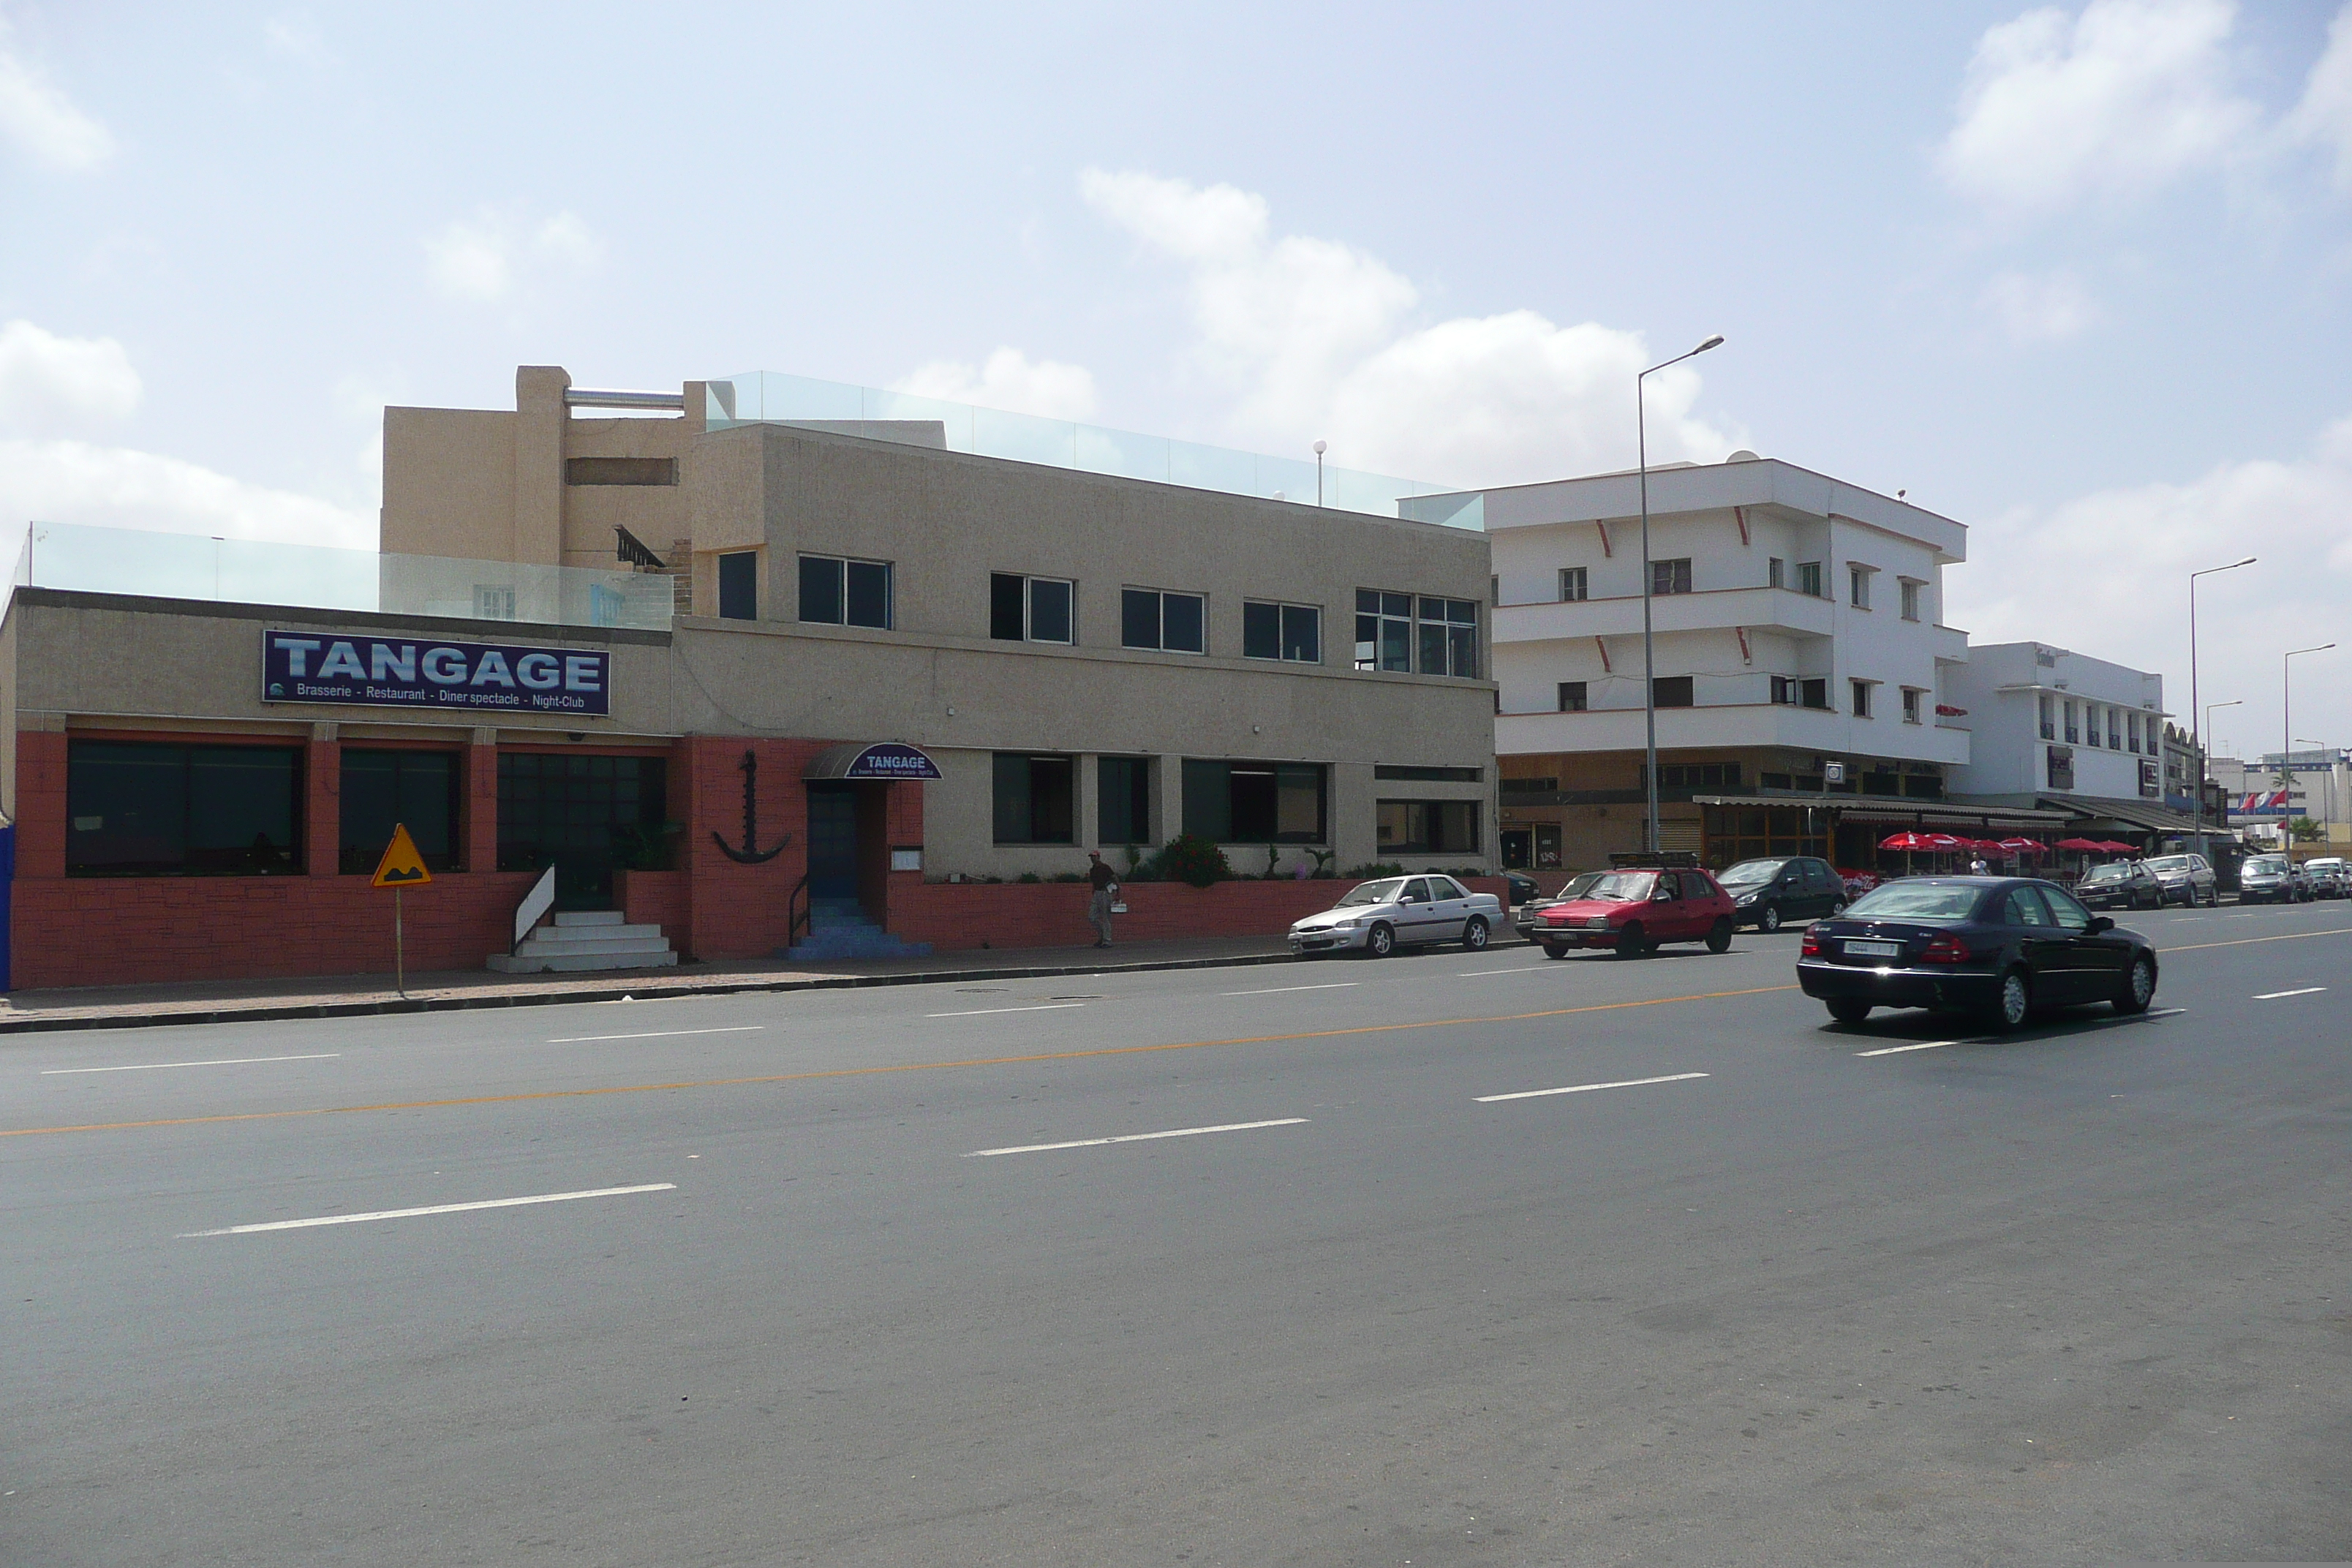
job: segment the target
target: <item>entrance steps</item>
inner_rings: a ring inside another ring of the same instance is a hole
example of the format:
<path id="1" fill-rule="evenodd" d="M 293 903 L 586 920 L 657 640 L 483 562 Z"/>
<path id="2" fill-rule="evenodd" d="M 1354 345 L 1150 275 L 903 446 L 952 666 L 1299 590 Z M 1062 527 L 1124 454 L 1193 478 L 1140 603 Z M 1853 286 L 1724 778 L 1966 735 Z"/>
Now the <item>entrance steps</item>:
<path id="1" fill-rule="evenodd" d="M 675 966 L 677 955 L 657 924 L 628 924 L 619 910 L 567 910 L 554 914 L 551 924 L 542 925 L 528 935 L 514 954 L 490 954 L 486 965 L 494 972 L 519 973 L 600 971 Z"/>
<path id="2" fill-rule="evenodd" d="M 932 950 L 929 943 L 909 942 L 885 931 L 866 916 L 856 899 L 820 899 L 812 900 L 808 930 L 803 939 L 787 950 L 780 950 L 774 956 L 800 963 L 919 957 L 928 956 Z"/>

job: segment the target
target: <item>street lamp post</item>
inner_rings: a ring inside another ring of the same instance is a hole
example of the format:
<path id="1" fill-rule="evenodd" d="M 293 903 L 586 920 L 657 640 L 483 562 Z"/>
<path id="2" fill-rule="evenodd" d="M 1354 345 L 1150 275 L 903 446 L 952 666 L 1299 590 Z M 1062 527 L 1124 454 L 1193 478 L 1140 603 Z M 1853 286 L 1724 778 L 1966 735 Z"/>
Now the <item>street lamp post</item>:
<path id="1" fill-rule="evenodd" d="M 2283 656 L 2283 681 L 2282 700 L 2283 737 L 2285 742 L 2282 756 L 2282 772 L 2286 797 L 2283 804 L 2282 831 L 2283 846 L 2291 866 L 2293 862 L 2292 798 L 2294 774 L 2292 761 L 2293 745 L 2291 712 L 2291 661 L 2294 657 L 2332 649 L 2337 645 L 2332 643 L 2290 651 Z"/>
<path id="2" fill-rule="evenodd" d="M 2227 565 L 2193 572 L 2189 575 L 2189 637 L 2191 647 L 2192 723 L 2197 714 L 2199 699 L 2195 584 L 2203 575 L 2235 570 L 2254 563 L 2259 557 L 2250 556 Z M 2200 731 L 2191 738 L 2200 757 L 2200 775 L 2197 787 L 2195 821 L 2200 852 L 2210 854 L 2204 841 L 2204 814 L 2208 778 L 2205 743 Z"/>
<path id="3" fill-rule="evenodd" d="M 1654 583 L 1650 550 L 1646 456 L 1645 376 L 1719 346 L 1726 339 L 1717 333 L 1688 352 L 1637 374 L 1637 446 L 1641 523 L 1643 642 L 1645 707 L 1645 851 L 1654 857 L 1660 850 L 1657 748 L 1652 606 Z"/>

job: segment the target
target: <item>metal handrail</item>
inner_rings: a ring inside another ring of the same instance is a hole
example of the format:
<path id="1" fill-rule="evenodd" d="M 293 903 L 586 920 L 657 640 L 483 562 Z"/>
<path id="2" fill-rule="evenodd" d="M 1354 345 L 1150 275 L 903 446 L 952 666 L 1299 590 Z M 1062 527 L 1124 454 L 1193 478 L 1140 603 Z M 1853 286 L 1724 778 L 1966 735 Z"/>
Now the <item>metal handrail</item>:
<path id="1" fill-rule="evenodd" d="M 788 923 L 786 949 L 796 944 L 796 939 L 805 921 L 813 920 L 813 909 L 804 911 L 800 908 L 802 894 L 809 887 L 810 876 L 804 873 L 795 885 L 788 900 Z"/>
<path id="2" fill-rule="evenodd" d="M 512 941 L 509 951 L 510 955 L 518 952 L 522 943 L 551 908 L 555 896 L 555 867 L 551 863 L 517 907 L 514 917 Z"/>

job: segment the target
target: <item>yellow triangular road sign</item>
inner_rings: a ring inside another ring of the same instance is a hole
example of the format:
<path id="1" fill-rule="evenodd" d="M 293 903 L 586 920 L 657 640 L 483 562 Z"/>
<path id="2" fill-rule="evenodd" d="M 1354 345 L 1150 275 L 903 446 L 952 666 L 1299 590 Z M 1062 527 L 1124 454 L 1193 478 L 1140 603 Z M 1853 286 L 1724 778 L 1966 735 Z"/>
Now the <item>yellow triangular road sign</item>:
<path id="1" fill-rule="evenodd" d="M 395 888 L 430 883 L 432 879 L 413 839 L 404 825 L 396 825 L 394 833 L 373 876 L 372 886 L 379 889 L 390 887 Z"/>

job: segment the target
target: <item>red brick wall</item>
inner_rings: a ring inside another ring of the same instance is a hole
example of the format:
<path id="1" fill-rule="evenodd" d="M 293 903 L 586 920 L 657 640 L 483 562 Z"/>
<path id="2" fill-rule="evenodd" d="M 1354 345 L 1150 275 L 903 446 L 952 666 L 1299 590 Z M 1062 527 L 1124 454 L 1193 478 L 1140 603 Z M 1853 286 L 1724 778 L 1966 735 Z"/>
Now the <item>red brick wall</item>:
<path id="1" fill-rule="evenodd" d="M 62 878 L 65 869 L 68 736 L 60 731 L 19 731 L 16 806 L 17 845 L 17 879 Z"/>
<path id="2" fill-rule="evenodd" d="M 688 890 L 685 874 L 675 871 L 625 870 L 615 871 L 614 900 L 628 922 L 658 924 L 674 943 L 688 930 Z"/>

